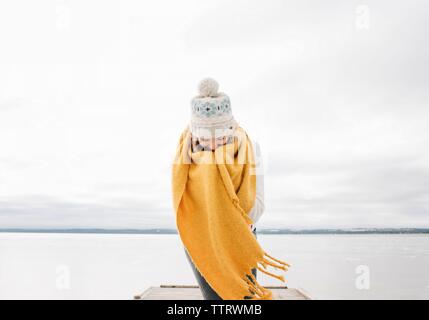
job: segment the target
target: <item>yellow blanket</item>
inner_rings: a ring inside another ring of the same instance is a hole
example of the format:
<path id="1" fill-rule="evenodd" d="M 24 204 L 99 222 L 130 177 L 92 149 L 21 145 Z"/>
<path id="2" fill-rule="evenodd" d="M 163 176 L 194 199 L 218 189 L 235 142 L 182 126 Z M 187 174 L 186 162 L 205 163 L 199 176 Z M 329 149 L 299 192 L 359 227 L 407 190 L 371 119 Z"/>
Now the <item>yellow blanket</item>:
<path id="1" fill-rule="evenodd" d="M 256 191 L 255 161 L 251 141 L 243 128 L 239 127 L 235 130 L 233 142 L 219 147 L 214 151 L 203 151 L 191 152 L 191 134 L 188 126 L 181 135 L 177 148 L 172 168 L 172 181 L 173 203 L 178 231 L 184 245 L 196 267 L 212 288 L 223 300 L 236 300 L 247 299 L 268 300 L 273 299 L 272 291 L 260 285 L 252 274 L 250 269 L 255 268 L 264 273 L 285 282 L 284 276 L 267 272 L 268 265 L 286 271 L 289 264 L 268 255 L 260 246 L 250 229 L 253 222 L 248 214 L 254 204 Z"/>

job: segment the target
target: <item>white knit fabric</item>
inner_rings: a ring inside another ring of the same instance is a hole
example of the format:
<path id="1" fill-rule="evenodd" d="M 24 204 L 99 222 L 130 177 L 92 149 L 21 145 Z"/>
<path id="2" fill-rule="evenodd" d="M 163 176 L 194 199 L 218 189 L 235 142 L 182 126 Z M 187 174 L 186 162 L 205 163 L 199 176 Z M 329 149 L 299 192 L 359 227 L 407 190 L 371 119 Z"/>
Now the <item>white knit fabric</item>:
<path id="1" fill-rule="evenodd" d="M 256 225 L 265 210 L 264 197 L 264 178 L 263 165 L 260 148 L 258 142 L 253 142 L 254 158 L 256 161 L 256 197 L 255 202 L 253 207 L 249 213 L 249 215 L 253 221 L 251 228 L 252 232 L 256 227 Z"/>

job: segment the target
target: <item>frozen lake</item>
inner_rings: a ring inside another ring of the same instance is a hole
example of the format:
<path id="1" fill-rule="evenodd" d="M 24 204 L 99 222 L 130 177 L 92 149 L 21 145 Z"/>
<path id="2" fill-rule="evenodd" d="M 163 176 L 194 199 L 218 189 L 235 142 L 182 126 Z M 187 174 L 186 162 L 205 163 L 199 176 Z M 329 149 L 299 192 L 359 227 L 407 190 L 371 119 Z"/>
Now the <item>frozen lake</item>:
<path id="1" fill-rule="evenodd" d="M 162 284 L 196 284 L 178 235 L 128 235 L 0 233 L 0 299 L 130 299 L 150 286 L 158 286 Z M 268 253 L 291 264 L 291 268 L 286 274 L 287 284 L 291 287 L 303 288 L 315 298 L 324 299 L 429 299 L 429 235 L 268 235 L 258 234 L 258 240 Z M 282 283 L 259 272 L 258 279 L 263 284 L 281 285 Z"/>

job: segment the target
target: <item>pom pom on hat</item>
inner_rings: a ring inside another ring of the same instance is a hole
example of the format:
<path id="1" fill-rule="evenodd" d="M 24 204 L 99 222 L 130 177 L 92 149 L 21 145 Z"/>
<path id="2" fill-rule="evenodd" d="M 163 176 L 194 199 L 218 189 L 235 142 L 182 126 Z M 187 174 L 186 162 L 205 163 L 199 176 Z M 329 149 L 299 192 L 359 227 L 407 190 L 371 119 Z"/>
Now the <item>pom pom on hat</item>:
<path id="1" fill-rule="evenodd" d="M 215 97 L 218 95 L 218 91 L 219 85 L 216 80 L 215 80 L 211 78 L 204 78 L 199 82 L 198 89 L 200 96 L 207 97 Z"/>

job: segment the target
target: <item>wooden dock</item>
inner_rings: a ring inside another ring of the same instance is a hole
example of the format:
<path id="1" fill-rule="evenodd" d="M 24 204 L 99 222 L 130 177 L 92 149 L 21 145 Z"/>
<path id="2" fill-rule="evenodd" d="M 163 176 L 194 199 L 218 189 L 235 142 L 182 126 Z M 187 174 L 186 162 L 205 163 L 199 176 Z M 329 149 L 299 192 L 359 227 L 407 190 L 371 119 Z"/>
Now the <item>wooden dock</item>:
<path id="1" fill-rule="evenodd" d="M 150 287 L 142 293 L 134 296 L 134 300 L 204 300 L 198 285 L 160 285 L 160 287 Z M 272 290 L 275 300 L 309 300 L 313 299 L 303 289 L 289 288 L 286 286 L 266 286 L 265 288 Z"/>

